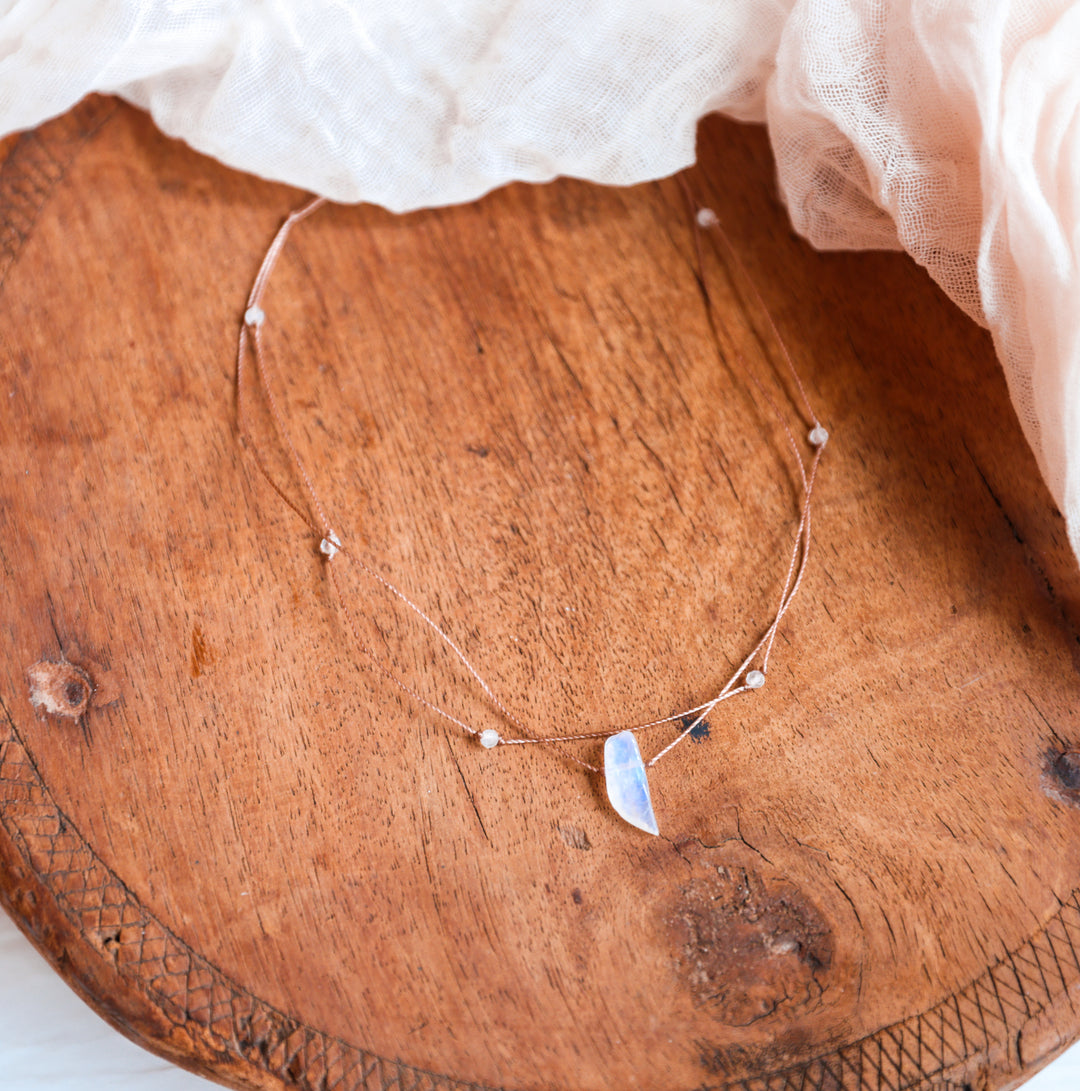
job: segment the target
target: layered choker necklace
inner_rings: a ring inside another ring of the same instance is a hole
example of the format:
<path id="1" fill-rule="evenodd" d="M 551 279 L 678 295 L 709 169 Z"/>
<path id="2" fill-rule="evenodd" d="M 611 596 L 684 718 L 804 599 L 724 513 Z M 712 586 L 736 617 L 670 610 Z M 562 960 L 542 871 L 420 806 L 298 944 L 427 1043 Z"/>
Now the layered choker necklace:
<path id="1" fill-rule="evenodd" d="M 811 406 L 804 385 L 766 308 L 711 210 L 702 207 L 696 214 L 697 229 L 714 233 L 731 254 L 766 315 L 785 367 L 794 382 L 805 433 L 801 440 L 753 374 L 749 375 L 783 430 L 797 470 L 799 520 L 790 552 L 782 557 L 787 569 L 772 619 L 720 690 L 695 708 L 630 726 L 617 726 L 576 733 L 545 735 L 535 732 L 506 706 L 450 635 L 416 602 L 351 549 L 347 537 L 332 519 L 294 443 L 275 393 L 275 374 L 263 347 L 267 318 L 262 303 L 272 272 L 293 228 L 327 202 L 318 197 L 289 215 L 266 252 L 252 287 L 240 327 L 237 362 L 237 422 L 241 439 L 247 444 L 261 473 L 279 496 L 311 528 L 330 584 L 357 650 L 374 670 L 416 703 L 473 738 L 494 757 L 503 747 L 539 744 L 550 746 L 603 739 L 602 768 L 568 754 L 570 760 L 603 778 L 612 808 L 628 823 L 653 835 L 659 834 L 650 794 L 647 772 L 701 726 L 718 705 L 734 697 L 759 691 L 766 683 L 774 643 L 782 621 L 799 591 L 807 565 L 811 535 L 811 502 L 820 460 L 829 436 Z M 363 641 L 336 571 L 343 560 L 356 566 L 357 570 L 414 614 L 464 667 L 492 710 L 491 724 L 471 724 L 430 700 L 395 674 Z M 289 497 L 268 468 L 249 424 L 246 387 L 249 357 L 254 363 L 256 388 L 271 416 L 280 444 L 299 477 L 309 510 L 305 511 Z M 644 761 L 636 737 L 645 730 L 678 722 L 684 726 L 677 736 Z"/>

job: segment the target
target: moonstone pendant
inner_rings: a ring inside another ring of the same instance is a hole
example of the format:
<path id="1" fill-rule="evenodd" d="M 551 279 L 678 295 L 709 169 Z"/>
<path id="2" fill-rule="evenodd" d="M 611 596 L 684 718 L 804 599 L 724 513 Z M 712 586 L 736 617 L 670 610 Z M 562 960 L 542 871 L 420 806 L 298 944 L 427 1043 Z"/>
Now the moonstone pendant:
<path id="1" fill-rule="evenodd" d="M 608 797 L 615 811 L 630 824 L 656 836 L 659 832 L 652 806 L 646 772 L 635 736 L 631 731 L 623 731 L 606 739 L 604 750 L 604 772 Z"/>

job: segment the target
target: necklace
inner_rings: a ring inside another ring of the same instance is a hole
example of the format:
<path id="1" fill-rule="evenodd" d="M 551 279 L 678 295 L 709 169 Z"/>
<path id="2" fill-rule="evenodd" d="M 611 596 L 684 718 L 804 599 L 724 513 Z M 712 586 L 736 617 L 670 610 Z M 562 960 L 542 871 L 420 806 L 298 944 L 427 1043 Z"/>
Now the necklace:
<path id="1" fill-rule="evenodd" d="M 709 699 L 691 709 L 642 723 L 560 735 L 537 735 L 504 704 L 454 640 L 420 606 L 346 545 L 334 524 L 295 445 L 274 392 L 274 374 L 263 343 L 266 314 L 261 304 L 274 268 L 293 228 L 327 202 L 320 196 L 288 215 L 266 252 L 250 292 L 239 331 L 237 358 L 237 421 L 239 436 L 254 456 L 256 466 L 280 498 L 306 523 L 315 537 L 328 579 L 357 649 L 379 674 L 423 707 L 475 738 L 484 749 L 539 743 L 551 746 L 581 740 L 604 740 L 602 769 L 571 755 L 570 759 L 592 773 L 603 775 L 609 801 L 617 814 L 636 828 L 657 836 L 659 829 L 651 801 L 647 771 L 695 731 L 719 704 L 743 693 L 754 693 L 764 687 L 776 634 L 801 585 L 807 564 L 811 534 L 811 500 L 820 460 L 829 436 L 812 409 L 803 383 L 768 311 L 711 209 L 699 208 L 695 218 L 698 229 L 715 233 L 731 255 L 764 312 L 810 425 L 804 439 L 812 454 L 807 464 L 795 434 L 756 376 L 747 370 L 760 395 L 782 426 L 795 461 L 800 488 L 799 519 L 778 604 L 767 627 L 722 688 Z M 355 565 L 362 574 L 412 612 L 459 661 L 497 714 L 507 734 L 492 727 L 478 728 L 436 704 L 398 677 L 362 640 L 335 570 L 342 558 Z M 305 511 L 290 498 L 268 470 L 259 445 L 248 426 L 246 378 L 248 357 L 253 357 L 256 387 L 270 414 L 277 437 L 302 483 L 309 510 Z M 636 736 L 640 731 L 682 720 L 683 730 L 647 762 L 643 759 Z M 702 270 L 700 234 L 695 234 L 699 266 Z"/>

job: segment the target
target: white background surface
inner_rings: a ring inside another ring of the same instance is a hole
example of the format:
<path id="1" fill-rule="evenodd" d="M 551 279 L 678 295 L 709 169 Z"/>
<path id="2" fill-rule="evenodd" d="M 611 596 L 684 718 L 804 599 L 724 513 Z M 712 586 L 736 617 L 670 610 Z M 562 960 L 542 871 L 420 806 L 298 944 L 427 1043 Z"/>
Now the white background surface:
<path id="1" fill-rule="evenodd" d="M 217 1085 L 161 1061 L 111 1029 L 75 995 L 15 927 L 8 917 L 0 910 L 0 1086 L 6 1091 L 207 1091 Z M 1027 1083 L 1024 1091 L 1078 1091 L 1080 1087 L 1080 1043 Z"/>

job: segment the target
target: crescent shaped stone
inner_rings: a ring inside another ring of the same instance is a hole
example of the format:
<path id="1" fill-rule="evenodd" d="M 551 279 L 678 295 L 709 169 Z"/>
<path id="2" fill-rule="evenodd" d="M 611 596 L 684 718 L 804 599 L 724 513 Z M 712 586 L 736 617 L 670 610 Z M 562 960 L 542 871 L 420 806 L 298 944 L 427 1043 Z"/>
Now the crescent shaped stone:
<path id="1" fill-rule="evenodd" d="M 614 810 L 626 821 L 637 828 L 657 836 L 659 831 L 652 806 L 646 771 L 635 736 L 632 732 L 623 731 L 606 739 L 604 750 L 604 773 L 608 797 Z"/>

